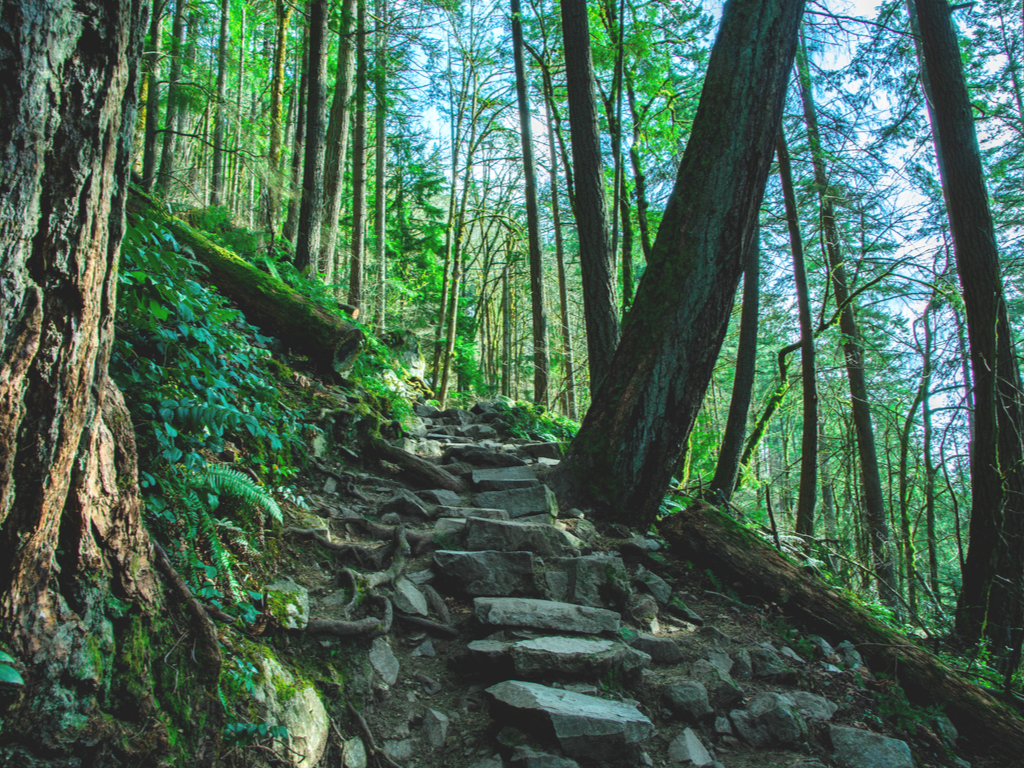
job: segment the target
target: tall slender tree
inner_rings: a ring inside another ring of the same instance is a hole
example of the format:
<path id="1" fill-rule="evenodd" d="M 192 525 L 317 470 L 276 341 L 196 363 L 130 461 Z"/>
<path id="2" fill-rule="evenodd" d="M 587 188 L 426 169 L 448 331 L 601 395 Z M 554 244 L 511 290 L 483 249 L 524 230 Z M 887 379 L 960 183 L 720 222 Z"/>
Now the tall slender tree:
<path id="1" fill-rule="evenodd" d="M 324 160 L 324 138 L 327 56 L 325 35 L 327 26 L 326 11 L 326 0 L 311 0 L 309 7 L 309 41 L 307 83 L 304 174 L 299 218 L 295 265 L 300 271 L 312 271 L 314 275 L 319 269 L 318 259 L 324 203 L 323 177 L 321 172 Z"/>
<path id="2" fill-rule="evenodd" d="M 227 133 L 226 116 L 228 53 L 230 38 L 230 0 L 221 0 L 218 56 L 217 89 L 214 121 L 213 160 L 211 190 L 211 206 L 223 205 L 226 173 L 225 154 Z"/>

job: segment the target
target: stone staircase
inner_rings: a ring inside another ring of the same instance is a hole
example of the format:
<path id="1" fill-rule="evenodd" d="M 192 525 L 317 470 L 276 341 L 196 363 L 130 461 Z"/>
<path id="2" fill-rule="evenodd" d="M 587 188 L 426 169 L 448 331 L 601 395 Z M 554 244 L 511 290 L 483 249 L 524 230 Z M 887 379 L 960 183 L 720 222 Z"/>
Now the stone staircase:
<path id="1" fill-rule="evenodd" d="M 872 677 L 851 645 L 832 646 L 822 638 L 804 638 L 802 655 L 778 640 L 765 611 L 718 591 L 690 589 L 683 566 L 666 557 L 657 538 L 619 529 L 602 536 L 582 510 L 562 510 L 542 479 L 545 469 L 556 464 L 562 447 L 510 438 L 498 408 L 483 402 L 470 411 L 416 406 L 417 420 L 398 447 L 431 460 L 467 484 L 465 494 L 408 484 L 363 478 L 361 508 L 322 496 L 333 541 L 357 540 L 349 521 L 356 514 L 434 541 L 419 557 L 411 557 L 398 577 L 383 589 L 398 615 L 390 633 L 369 641 L 369 674 L 345 687 L 361 699 L 369 733 L 350 728 L 342 751 L 342 766 L 361 768 L 376 756 L 378 764 L 472 768 L 571 768 L 575 766 L 661 766 L 914 768 L 908 741 L 876 732 L 863 721 Z M 352 595 L 344 587 L 308 579 L 310 614 L 328 617 Z M 928 732 L 938 734 L 935 751 L 923 758 L 917 741 L 918 765 L 966 765 L 951 754 L 956 732 L 942 720 Z"/>

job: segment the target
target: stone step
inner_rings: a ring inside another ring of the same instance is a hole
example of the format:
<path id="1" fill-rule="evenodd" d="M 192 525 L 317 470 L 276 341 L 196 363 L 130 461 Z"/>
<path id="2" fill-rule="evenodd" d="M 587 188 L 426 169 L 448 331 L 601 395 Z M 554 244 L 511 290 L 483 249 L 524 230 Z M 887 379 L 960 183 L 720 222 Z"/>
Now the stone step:
<path id="1" fill-rule="evenodd" d="M 458 462 L 463 462 L 483 467 L 504 467 L 527 466 L 528 462 L 511 452 L 495 450 L 489 450 L 477 444 L 469 445 L 454 445 L 446 449 L 442 457 L 442 464 Z"/>
<path id="2" fill-rule="evenodd" d="M 486 689 L 493 699 L 495 719 L 501 722 L 521 723 L 527 732 L 539 734 L 552 734 L 561 749 L 571 757 L 601 765 L 635 765 L 642 751 L 641 744 L 654 730 L 654 724 L 632 704 L 604 699 L 524 681 L 505 681 Z"/>
<path id="3" fill-rule="evenodd" d="M 545 485 L 536 485 L 532 487 L 518 488 L 509 490 L 485 491 L 477 493 L 475 497 L 476 506 L 492 508 L 502 508 L 507 510 L 513 519 L 531 514 L 548 513 L 553 517 L 557 517 L 558 511 L 558 502 L 553 492 Z"/>
<path id="4" fill-rule="evenodd" d="M 475 470 L 472 474 L 471 479 L 474 489 L 478 491 L 505 491 L 523 488 L 528 488 L 541 485 L 530 466 L 510 466 Z M 545 496 L 545 505 L 547 500 Z"/>
<path id="5" fill-rule="evenodd" d="M 516 521 L 491 520 L 471 517 L 466 520 L 465 529 L 465 546 L 467 550 L 529 551 L 543 557 L 571 555 L 576 553 L 579 540 L 567 533 L 552 526 L 520 523 Z"/>
<path id="6" fill-rule="evenodd" d="M 474 599 L 474 616 L 484 625 L 518 627 L 585 634 L 599 634 L 606 631 L 613 632 L 619 628 L 621 620 L 619 614 L 610 610 L 553 601 L 525 598 L 497 597 L 479 597 Z"/>
<path id="7" fill-rule="evenodd" d="M 643 669 L 652 661 L 648 655 L 617 641 L 606 639 L 593 639 L 555 635 L 508 642 L 489 640 L 471 642 L 467 648 L 472 661 L 486 677 L 506 679 L 511 678 L 536 681 L 553 680 L 571 680 L 597 682 L 603 679 L 631 683 L 637 682 Z"/>

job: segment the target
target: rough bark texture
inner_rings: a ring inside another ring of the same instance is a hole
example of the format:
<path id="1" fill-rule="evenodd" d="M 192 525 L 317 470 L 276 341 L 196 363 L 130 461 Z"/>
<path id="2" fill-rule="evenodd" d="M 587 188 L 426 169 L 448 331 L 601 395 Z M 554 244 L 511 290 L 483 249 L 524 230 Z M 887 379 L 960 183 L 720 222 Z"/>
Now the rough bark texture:
<path id="1" fill-rule="evenodd" d="M 160 83 L 159 79 L 162 36 L 162 23 L 165 6 L 164 2 L 156 2 L 150 10 L 149 41 L 146 59 L 146 83 L 145 130 L 143 142 L 142 178 L 145 191 L 150 191 L 155 180 L 157 155 L 157 131 L 159 123 Z"/>
<path id="2" fill-rule="evenodd" d="M 600 384 L 611 368 L 611 361 L 619 340 L 619 326 L 614 287 L 615 275 L 615 255 L 612 251 L 608 229 L 606 204 L 601 165 L 601 149 L 594 98 L 594 81 L 586 0 L 564 0 L 561 5 L 564 38 L 572 152 L 574 165 L 574 208 L 579 242 L 589 363 L 591 393 L 595 395 Z"/>
<path id="3" fill-rule="evenodd" d="M 236 255 L 218 246 L 180 220 L 168 214 L 143 194 L 133 190 L 129 202 L 129 210 L 162 223 L 170 229 L 178 240 L 189 247 L 196 258 L 209 268 L 211 282 L 230 299 L 236 303 L 249 320 L 277 336 L 286 344 L 309 357 L 314 367 L 323 372 L 340 371 L 359 349 L 363 339 L 363 332 L 340 317 L 323 309 L 279 280 L 257 269 Z"/>
<path id="4" fill-rule="evenodd" d="M 69 756 L 89 731 L 97 734 L 88 754 L 102 753 L 106 743 L 98 728 L 118 637 L 112 619 L 112 603 L 118 602 L 127 616 L 139 616 L 158 600 L 148 537 L 141 524 L 133 433 L 122 398 L 106 374 L 114 328 L 114 302 L 139 63 L 145 20 L 142 3 L 136 0 L 26 0 L 0 13 L 0 249 L 0 564 L 0 643 L 24 664 L 25 693 L 5 714 L 5 741 L 19 733 L 48 753 Z M 107 734 L 124 736 L 127 751 L 137 743 L 128 733 L 153 714 L 144 702 L 125 718 L 141 718 L 128 727 L 111 717 Z"/>
<path id="5" fill-rule="evenodd" d="M 313 0 L 310 4 L 309 39 L 307 79 L 305 156 L 302 197 L 300 207 L 295 265 L 301 271 L 311 270 L 315 276 L 319 266 L 317 262 L 320 247 L 322 214 L 324 206 L 324 192 L 322 171 L 324 160 L 324 137 L 326 86 L 326 56 L 325 43 L 326 21 L 326 0 Z"/>
<path id="6" fill-rule="evenodd" d="M 226 173 L 225 152 L 225 145 L 227 130 L 225 110 L 226 98 L 226 88 L 229 38 L 230 0 L 222 0 L 220 10 L 221 14 L 218 53 L 217 93 L 214 121 L 215 125 L 213 147 L 213 161 L 210 205 L 218 206 L 223 205 Z"/>
<path id="7" fill-rule="evenodd" d="M 366 209 L 367 196 L 366 183 L 366 132 L 367 126 L 366 103 L 367 79 L 366 0 L 358 0 L 357 13 L 356 75 L 352 159 L 352 218 L 348 302 L 362 312 L 365 251 Z"/>
<path id="8" fill-rule="evenodd" d="M 833 641 L 848 640 L 854 643 L 873 671 L 887 673 L 902 686 L 911 701 L 924 705 L 943 704 L 944 712 L 976 753 L 1008 760 L 1007 765 L 1016 764 L 1024 749 L 1024 721 L 988 692 L 962 678 L 934 656 L 895 632 L 772 548 L 766 542 L 708 505 L 697 505 L 665 519 L 658 527 L 676 556 L 690 560 L 698 568 L 712 568 L 720 580 L 734 586 L 744 599 L 750 595 L 774 604 L 807 629 Z"/>
<path id="9" fill-rule="evenodd" d="M 610 371 L 555 476 L 563 498 L 599 508 L 603 517 L 644 526 L 654 519 L 704 396 L 723 339 L 747 247 L 755 234 L 759 209 L 779 127 L 789 72 L 792 66 L 803 5 L 802 0 L 734 0 L 725 6 L 694 125 L 647 269 L 627 321 Z"/>

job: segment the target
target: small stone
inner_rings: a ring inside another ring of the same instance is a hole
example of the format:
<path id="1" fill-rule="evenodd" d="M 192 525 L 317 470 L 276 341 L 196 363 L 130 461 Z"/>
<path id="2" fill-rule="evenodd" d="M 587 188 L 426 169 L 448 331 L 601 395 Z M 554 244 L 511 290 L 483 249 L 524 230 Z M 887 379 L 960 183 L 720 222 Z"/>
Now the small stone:
<path id="1" fill-rule="evenodd" d="M 728 717 L 720 716 L 715 718 L 715 732 L 719 735 L 733 735 L 733 729 Z"/>
<path id="2" fill-rule="evenodd" d="M 673 763 L 691 763 L 696 766 L 712 766 L 713 760 L 694 731 L 688 727 L 670 743 L 668 750 L 668 760 Z"/>
<path id="3" fill-rule="evenodd" d="M 412 517 L 422 519 L 428 518 L 428 514 L 426 509 L 418 498 L 410 492 L 403 489 L 396 492 L 393 498 L 380 507 L 381 515 L 386 515 L 395 513 L 402 517 Z"/>
<path id="4" fill-rule="evenodd" d="M 371 665 L 388 687 L 393 686 L 397 681 L 400 668 L 400 664 L 385 637 L 378 637 L 373 642 L 369 655 Z"/>
<path id="5" fill-rule="evenodd" d="M 273 616 L 280 626 L 287 629 L 303 629 L 307 626 L 309 618 L 309 595 L 307 589 L 291 581 L 281 580 L 264 586 L 266 598 L 267 613 Z"/>
<path id="6" fill-rule="evenodd" d="M 328 477 L 325 482 L 323 488 L 323 493 L 333 494 L 337 491 L 337 481 L 332 477 Z"/>
<path id="7" fill-rule="evenodd" d="M 836 648 L 843 661 L 844 666 L 848 669 L 857 669 L 864 666 L 863 659 L 861 655 L 849 641 L 844 641 Z"/>
<path id="8" fill-rule="evenodd" d="M 426 502 L 447 507 L 458 507 L 462 504 L 458 495 L 452 491 L 441 489 L 435 490 L 430 490 L 418 491 L 416 494 L 419 498 Z"/>
<path id="9" fill-rule="evenodd" d="M 399 610 L 409 614 L 413 614 L 425 617 L 429 614 L 428 604 L 426 598 L 416 585 L 407 578 L 399 577 L 394 583 L 394 589 L 392 595 L 394 606 Z"/>
<path id="10" fill-rule="evenodd" d="M 383 742 L 383 750 L 388 757 L 392 760 L 401 763 L 407 762 L 413 758 L 416 752 L 415 743 L 412 739 L 390 739 Z"/>
<path id="11" fill-rule="evenodd" d="M 672 590 L 671 586 L 663 579 L 656 574 L 640 566 L 637 570 L 634 578 L 644 586 L 655 598 L 659 603 L 664 604 L 668 602 L 671 596 Z"/>
<path id="12" fill-rule="evenodd" d="M 808 639 L 814 647 L 816 657 L 828 659 L 836 655 L 835 649 L 823 638 L 817 635 L 810 635 Z"/>
<path id="13" fill-rule="evenodd" d="M 380 522 L 385 525 L 394 526 L 401 525 L 403 522 L 401 515 L 396 512 L 391 512 L 381 515 Z"/>
<path id="14" fill-rule="evenodd" d="M 692 721 L 699 721 L 713 712 L 709 702 L 708 692 L 702 683 L 694 680 L 685 680 L 666 687 L 664 695 L 665 703 L 674 714 L 681 716 Z"/>
<path id="15" fill-rule="evenodd" d="M 752 674 L 752 663 L 750 653 L 745 649 L 740 649 L 733 654 L 733 666 L 729 673 L 735 678 L 749 678 Z"/>
<path id="16" fill-rule="evenodd" d="M 730 645 L 734 642 L 731 637 L 715 627 L 706 626 L 697 631 L 699 637 L 720 647 L 726 647 Z"/>
<path id="17" fill-rule="evenodd" d="M 367 768 L 368 762 L 365 746 L 361 738 L 355 737 L 345 741 L 342 750 L 342 761 L 344 768 Z"/>
<path id="18" fill-rule="evenodd" d="M 677 643 L 668 637 L 660 637 L 644 633 L 640 633 L 628 641 L 631 646 L 648 654 L 655 663 L 666 664 L 675 664 L 681 659 L 682 654 Z"/>
<path id="19" fill-rule="evenodd" d="M 423 723 L 424 733 L 428 742 L 432 747 L 437 748 L 443 746 L 445 742 L 450 721 L 447 715 L 435 709 L 428 709 L 423 718 Z"/>
<path id="20" fill-rule="evenodd" d="M 855 728 L 831 725 L 829 731 L 837 762 L 845 768 L 913 768 L 914 762 L 909 748 L 906 742 Z"/>
<path id="21" fill-rule="evenodd" d="M 958 732 L 951 720 L 944 715 L 940 715 L 935 718 L 935 731 L 946 745 L 950 747 L 954 747 L 958 737 Z"/>
<path id="22" fill-rule="evenodd" d="M 710 702 L 715 709 L 728 707 L 742 700 L 742 693 L 728 673 L 724 673 L 717 667 L 705 660 L 699 660 L 691 666 L 690 676 L 695 680 L 703 684 L 708 693 Z"/>
<path id="23" fill-rule="evenodd" d="M 806 663 L 804 659 L 791 648 L 786 645 L 779 650 L 780 655 L 801 664 Z"/>
<path id="24" fill-rule="evenodd" d="M 801 714 L 805 719 L 815 721 L 829 721 L 838 709 L 838 705 L 821 696 L 803 691 L 793 691 L 783 695 Z"/>
<path id="25" fill-rule="evenodd" d="M 437 655 L 431 639 L 428 638 L 413 650 L 410 655 L 412 656 L 421 657 L 433 658 Z"/>
<path id="26" fill-rule="evenodd" d="M 762 679 L 774 682 L 788 682 L 795 679 L 795 672 L 786 665 L 774 647 L 769 642 L 748 648 L 752 665 L 752 674 L 755 679 Z"/>
<path id="27" fill-rule="evenodd" d="M 734 665 L 734 661 L 728 654 L 723 651 L 717 650 L 710 650 L 707 655 L 707 659 L 724 673 L 729 675 Z"/>
<path id="28" fill-rule="evenodd" d="M 756 748 L 762 748 L 774 745 L 795 745 L 803 742 L 807 734 L 807 728 L 801 716 L 781 694 L 771 692 L 760 694 L 754 698 L 745 710 L 732 710 L 730 717 L 737 732 L 747 743 Z"/>

